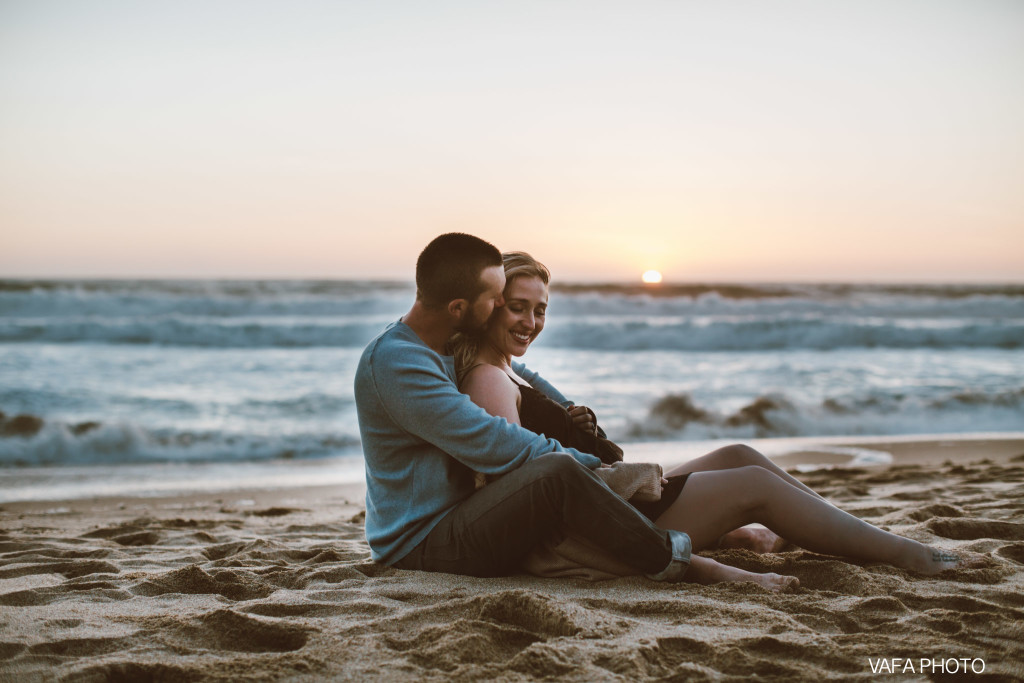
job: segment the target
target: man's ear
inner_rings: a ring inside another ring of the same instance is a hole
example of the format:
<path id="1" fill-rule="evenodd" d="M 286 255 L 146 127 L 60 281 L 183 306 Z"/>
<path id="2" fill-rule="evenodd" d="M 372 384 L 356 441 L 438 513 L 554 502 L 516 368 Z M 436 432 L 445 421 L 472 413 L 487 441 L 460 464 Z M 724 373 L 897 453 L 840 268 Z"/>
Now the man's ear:
<path id="1" fill-rule="evenodd" d="M 469 301 L 465 299 L 456 299 L 449 302 L 447 306 L 447 310 L 450 315 L 457 320 L 461 321 L 469 310 Z"/>

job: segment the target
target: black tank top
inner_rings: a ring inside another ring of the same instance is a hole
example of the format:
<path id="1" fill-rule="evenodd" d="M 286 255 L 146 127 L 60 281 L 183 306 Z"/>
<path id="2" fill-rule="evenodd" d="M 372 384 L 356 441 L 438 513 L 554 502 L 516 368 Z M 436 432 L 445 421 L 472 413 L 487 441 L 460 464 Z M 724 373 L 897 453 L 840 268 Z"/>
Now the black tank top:
<path id="1" fill-rule="evenodd" d="M 597 456 L 605 465 L 623 460 L 623 450 L 606 438 L 600 427 L 597 434 L 587 432 L 577 426 L 568 411 L 562 406 L 539 391 L 529 386 L 521 384 L 509 377 L 518 387 L 521 397 L 519 413 L 522 426 L 534 432 L 556 440 L 564 446 Z"/>

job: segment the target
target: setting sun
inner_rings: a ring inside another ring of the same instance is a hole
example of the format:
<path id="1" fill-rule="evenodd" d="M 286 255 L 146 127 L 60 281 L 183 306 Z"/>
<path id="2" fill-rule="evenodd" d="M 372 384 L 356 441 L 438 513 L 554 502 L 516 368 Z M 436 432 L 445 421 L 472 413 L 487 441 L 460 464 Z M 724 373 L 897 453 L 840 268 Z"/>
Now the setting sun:
<path id="1" fill-rule="evenodd" d="M 643 273 L 642 278 L 643 283 L 653 284 L 660 283 L 662 280 L 662 274 L 658 271 L 654 270 L 650 270 Z"/>

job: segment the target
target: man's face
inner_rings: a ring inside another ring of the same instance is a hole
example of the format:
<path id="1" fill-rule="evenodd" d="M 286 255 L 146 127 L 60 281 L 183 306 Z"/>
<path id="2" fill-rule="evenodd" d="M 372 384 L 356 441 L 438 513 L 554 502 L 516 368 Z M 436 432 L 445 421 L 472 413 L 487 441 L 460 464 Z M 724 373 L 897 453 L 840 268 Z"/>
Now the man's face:
<path id="1" fill-rule="evenodd" d="M 495 308 L 503 305 L 502 293 L 505 286 L 505 278 L 503 266 L 492 266 L 482 270 L 481 279 L 484 289 L 475 301 L 471 303 L 466 315 L 457 329 L 466 332 L 477 331 L 483 329 Z"/>

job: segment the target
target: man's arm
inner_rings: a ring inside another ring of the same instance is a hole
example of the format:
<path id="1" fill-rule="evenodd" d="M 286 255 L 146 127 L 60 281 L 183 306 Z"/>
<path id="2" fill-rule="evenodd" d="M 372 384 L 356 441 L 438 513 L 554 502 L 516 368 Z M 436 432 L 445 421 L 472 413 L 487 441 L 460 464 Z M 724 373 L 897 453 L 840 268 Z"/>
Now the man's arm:
<path id="1" fill-rule="evenodd" d="M 500 417 L 491 416 L 459 391 L 444 371 L 439 357 L 427 349 L 414 344 L 379 347 L 371 361 L 373 383 L 384 407 L 393 421 L 406 431 L 431 443 L 474 470 L 489 474 L 501 474 L 512 470 L 533 458 L 552 452 L 566 452 L 588 467 L 600 466 L 599 458 L 563 446 L 556 441 L 533 433 Z"/>

